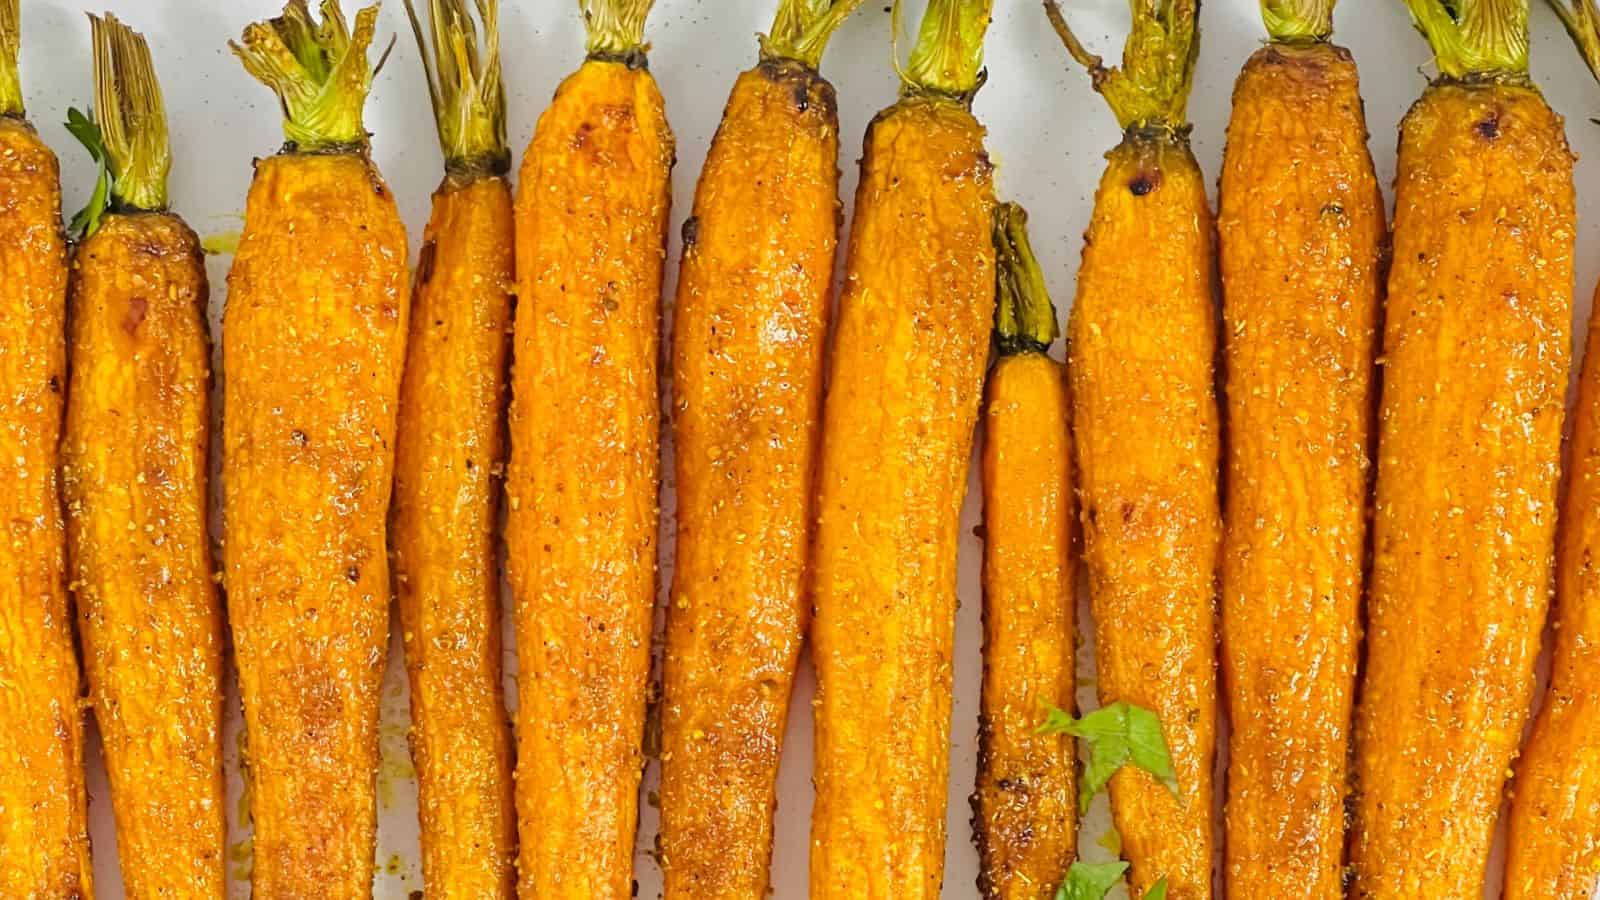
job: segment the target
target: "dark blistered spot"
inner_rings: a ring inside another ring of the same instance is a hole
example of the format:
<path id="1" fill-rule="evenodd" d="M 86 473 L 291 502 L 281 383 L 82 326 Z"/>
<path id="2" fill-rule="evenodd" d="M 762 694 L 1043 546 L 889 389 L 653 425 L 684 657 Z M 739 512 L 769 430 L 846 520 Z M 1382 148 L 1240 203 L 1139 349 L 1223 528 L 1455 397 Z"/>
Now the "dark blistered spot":
<path id="1" fill-rule="evenodd" d="M 1157 176 L 1151 173 L 1141 172 L 1129 181 L 1128 186 L 1130 193 L 1135 196 L 1140 197 L 1147 195 L 1155 189 L 1159 180 Z"/>
<path id="2" fill-rule="evenodd" d="M 1120 512 L 1123 523 L 1132 523 L 1135 512 L 1135 507 L 1133 503 L 1125 501 L 1121 506 Z"/>
<path id="3" fill-rule="evenodd" d="M 419 253 L 416 275 L 417 286 L 421 287 L 429 283 L 434 271 L 437 250 L 435 241 L 430 240 L 424 243 Z"/>
<path id="4" fill-rule="evenodd" d="M 123 329 L 130 335 L 135 333 L 147 315 L 148 309 L 148 301 L 141 297 L 135 297 L 129 301 L 127 311 L 122 323 Z"/>
<path id="5" fill-rule="evenodd" d="M 1474 126 L 1476 133 L 1485 140 L 1491 141 L 1499 137 L 1500 129 L 1498 112 L 1492 112 L 1487 115 Z"/>
<path id="6" fill-rule="evenodd" d="M 48 380 L 48 389 L 53 393 L 60 393 L 61 389 L 61 384 L 60 377 L 52 374 Z"/>
<path id="7" fill-rule="evenodd" d="M 360 578 L 360 570 L 358 566 L 353 566 L 348 567 L 345 573 L 347 580 L 352 583 L 358 582 Z"/>
<path id="8" fill-rule="evenodd" d="M 590 135 L 595 128 L 591 123 L 585 122 L 580 125 L 574 134 L 571 143 L 572 149 L 583 149 L 588 143 Z"/>
<path id="9" fill-rule="evenodd" d="M 794 86 L 793 93 L 793 100 L 797 110 L 800 112 L 808 111 L 810 104 L 808 85 L 803 82 Z"/>
<path id="10" fill-rule="evenodd" d="M 1327 203 L 1320 211 L 1323 216 L 1343 218 L 1346 212 L 1345 208 L 1340 203 Z"/>
<path id="11" fill-rule="evenodd" d="M 296 429 L 291 432 L 291 439 L 296 445 L 302 447 L 307 446 L 308 442 L 308 437 L 304 431 Z"/>
<path id="12" fill-rule="evenodd" d="M 697 216 L 690 216 L 684 223 L 682 227 L 682 237 L 683 243 L 686 249 L 693 246 L 697 243 L 700 223 Z"/>

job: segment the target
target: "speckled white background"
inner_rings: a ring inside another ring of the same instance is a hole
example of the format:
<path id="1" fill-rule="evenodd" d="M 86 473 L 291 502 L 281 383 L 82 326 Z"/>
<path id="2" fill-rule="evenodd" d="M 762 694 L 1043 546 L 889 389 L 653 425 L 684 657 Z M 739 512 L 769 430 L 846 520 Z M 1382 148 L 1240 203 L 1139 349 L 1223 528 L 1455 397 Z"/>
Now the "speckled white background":
<path id="1" fill-rule="evenodd" d="M 1037 249 L 1064 316 L 1102 153 L 1119 138 L 1115 123 L 1080 72 L 1070 67 L 1035 0 L 998 0 L 988 45 L 989 82 L 976 101 L 976 112 L 988 126 L 1002 195 L 1028 205 Z M 171 186 L 173 204 L 203 236 L 236 232 L 254 157 L 273 153 L 281 142 L 277 105 L 265 88 L 250 80 L 224 46 L 249 20 L 275 14 L 277 0 L 97 0 L 150 37 L 165 89 L 176 159 Z M 775 0 L 659 0 L 649 24 L 652 70 L 660 81 L 678 142 L 672 251 L 665 296 L 672 297 L 680 222 L 686 216 L 699 168 L 734 76 L 755 60 L 755 34 L 768 26 Z M 380 40 L 399 34 L 393 56 L 375 84 L 368 111 L 375 157 L 401 203 L 415 246 L 441 166 L 417 55 L 398 0 L 386 0 Z M 86 106 L 91 94 L 86 22 L 78 0 L 24 0 L 23 78 L 31 116 L 61 157 L 68 208 L 81 204 L 92 184 L 93 167 L 60 125 L 68 105 Z M 1338 39 L 1352 48 L 1361 67 L 1377 169 L 1385 185 L 1392 179 L 1396 123 L 1424 85 L 1431 58 L 1397 0 L 1344 0 L 1338 11 Z M 1569 118 L 1569 139 L 1582 158 L 1577 172 L 1581 221 L 1575 333 L 1581 336 L 1600 259 L 1600 132 L 1588 117 L 1600 113 L 1600 93 L 1547 8 L 1534 0 L 1533 71 L 1553 106 Z M 964 512 L 949 818 L 945 896 L 973 897 L 976 861 L 967 820 L 974 768 L 980 641 L 976 502 Z M 573 0 L 502 0 L 511 141 L 518 155 L 559 80 L 582 60 L 582 29 Z M 895 97 L 887 0 L 870 0 L 834 40 L 823 71 L 838 86 L 846 210 L 856 182 L 855 160 L 867 120 Z M 1202 19 L 1204 38 L 1191 108 L 1194 148 L 1209 179 L 1217 174 L 1233 78 L 1262 35 L 1255 0 L 1208 0 Z M 377 898 L 404 898 L 422 888 L 416 861 L 415 793 L 405 749 L 406 695 L 397 656 L 391 662 L 385 700 Z M 782 775 L 774 879 L 779 900 L 804 897 L 808 847 L 811 675 L 807 666 L 798 683 Z M 1118 54 L 1127 19 L 1127 0 L 1068 0 L 1069 15 L 1083 38 L 1109 58 Z M 102 899 L 121 898 L 105 779 L 94 748 L 91 779 L 97 878 Z M 248 897 L 248 833 L 238 827 L 237 704 L 232 700 L 229 741 L 234 897 Z M 636 855 L 640 897 L 658 897 L 660 874 L 651 856 L 657 816 L 646 801 Z M 1103 799 L 1081 836 L 1087 856 L 1109 856 L 1096 842 L 1107 826 Z M 663 587 L 670 578 L 672 487 L 664 485 Z M 222 309 L 228 256 L 210 258 L 214 315 Z M 922 2 L 907 0 L 908 24 Z M 655 766 L 645 775 L 648 798 Z"/>

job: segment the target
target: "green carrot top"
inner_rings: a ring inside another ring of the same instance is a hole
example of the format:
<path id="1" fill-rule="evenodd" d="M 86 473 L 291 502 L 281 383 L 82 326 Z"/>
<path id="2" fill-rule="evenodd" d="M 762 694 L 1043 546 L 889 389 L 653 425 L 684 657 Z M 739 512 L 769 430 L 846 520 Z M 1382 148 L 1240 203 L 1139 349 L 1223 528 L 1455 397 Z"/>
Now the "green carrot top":
<path id="1" fill-rule="evenodd" d="M 19 70 L 20 34 L 20 0 L 0 0 L 0 116 L 21 116 L 24 112 L 24 105 L 21 91 Z"/>
<path id="2" fill-rule="evenodd" d="M 1311 43 L 1325 41 L 1331 36 L 1333 29 L 1332 13 L 1336 0 L 1261 0 L 1262 13 L 1267 32 L 1273 41 L 1281 43 Z"/>
<path id="3" fill-rule="evenodd" d="M 306 0 L 289 0 L 281 16 L 247 26 L 240 41 L 228 44 L 249 73 L 276 92 L 284 111 L 284 132 L 291 150 L 315 152 L 349 148 L 365 149 L 369 138 L 363 123 L 363 108 L 375 72 L 366 55 L 374 36 L 378 7 L 376 3 L 358 11 L 352 33 L 337 0 L 322 0 L 320 25 L 313 18 Z"/>
<path id="4" fill-rule="evenodd" d="M 818 68 L 828 41 L 839 26 L 864 0 L 780 0 L 774 23 L 770 31 L 761 37 L 761 51 L 763 59 L 793 59 L 812 69 Z"/>
<path id="5" fill-rule="evenodd" d="M 108 13 L 103 17 L 90 15 L 93 55 L 95 111 L 103 147 L 104 162 L 110 178 L 110 199 L 112 206 L 139 211 L 163 210 L 167 205 L 167 177 L 171 167 L 171 153 L 162 94 L 146 39 Z"/>
<path id="6" fill-rule="evenodd" d="M 1046 13 L 1070 55 L 1089 71 L 1095 89 L 1105 98 L 1124 130 L 1152 129 L 1176 133 L 1186 129 L 1186 107 L 1199 47 L 1197 22 L 1200 0 L 1132 0 L 1132 29 L 1125 44 L 1121 68 L 1107 68 L 1100 57 L 1089 52 L 1069 28 L 1056 0 L 1044 0 Z"/>
<path id="7" fill-rule="evenodd" d="M 1027 230 L 1027 213 L 1016 203 L 1002 203 L 995 208 L 993 236 L 997 252 L 997 303 L 995 317 L 995 335 L 1001 355 L 1013 355 L 1030 352 L 1045 353 L 1060 334 L 1056 311 L 1048 292 L 1040 266 L 1032 249 Z"/>
<path id="8" fill-rule="evenodd" d="M 1456 80 L 1505 79 L 1521 80 L 1526 78 L 1528 66 L 1528 28 L 1529 0 L 1405 0 L 1415 25 L 1432 47 L 1438 69 L 1443 77 Z M 1579 0 L 1591 7 L 1593 0 Z"/>
<path id="9" fill-rule="evenodd" d="M 498 26 L 498 0 L 474 0 L 484 39 L 480 46 L 477 27 L 465 0 L 428 0 L 431 46 L 411 0 L 405 0 L 405 7 L 417 41 L 448 174 L 459 177 L 503 174 L 509 169 L 510 155 L 507 142 L 505 105 Z"/>
<path id="10" fill-rule="evenodd" d="M 642 66 L 648 46 L 644 40 L 644 25 L 655 0 L 578 0 L 587 30 L 587 50 L 591 57 L 626 62 L 630 65 Z"/>
<path id="11" fill-rule="evenodd" d="M 1549 0 L 1550 4 L 1562 21 L 1591 71 L 1596 77 L 1600 79 L 1600 9 L 1595 0 Z"/>
<path id="12" fill-rule="evenodd" d="M 982 83 L 983 41 L 993 13 L 994 0 L 929 0 L 919 31 L 917 41 L 904 68 L 900 72 L 904 91 L 933 93 L 968 99 Z M 901 0 L 894 0 L 893 28 L 898 39 Z"/>

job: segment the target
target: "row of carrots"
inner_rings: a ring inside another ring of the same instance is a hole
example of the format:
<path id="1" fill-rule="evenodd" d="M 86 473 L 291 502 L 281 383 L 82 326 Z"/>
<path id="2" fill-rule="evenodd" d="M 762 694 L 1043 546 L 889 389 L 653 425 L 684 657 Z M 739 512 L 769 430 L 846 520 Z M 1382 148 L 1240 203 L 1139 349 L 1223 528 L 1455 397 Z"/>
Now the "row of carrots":
<path id="1" fill-rule="evenodd" d="M 997 202 L 981 124 L 971 114 L 991 0 L 931 0 L 896 101 L 869 126 L 830 357 L 826 357 L 839 213 L 836 95 L 818 70 L 827 40 L 860 0 L 782 0 L 757 64 L 735 83 L 685 227 L 671 351 L 679 525 L 663 667 L 660 853 L 668 898 L 762 898 L 767 891 L 783 725 L 803 639 L 818 675 L 810 895 L 820 898 L 937 898 L 944 854 L 958 522 L 975 426 L 984 419 L 985 667 L 976 828 L 986 898 L 1091 897 L 1074 877 L 1080 772 L 1045 712 L 1074 706 L 1074 543 L 1088 568 L 1102 701 L 1156 717 L 1169 772 L 1137 763 L 1105 773 L 1134 896 L 1211 897 L 1218 697 L 1231 715 L 1223 881 L 1232 897 L 1481 897 L 1502 794 L 1515 764 L 1507 898 L 1587 897 L 1600 864 L 1600 684 L 1589 670 L 1600 623 L 1591 555 L 1600 539 L 1600 365 L 1592 354 L 1581 381 L 1564 504 L 1557 501 L 1570 339 L 1576 202 L 1563 124 L 1527 78 L 1527 0 L 1406 0 L 1440 71 L 1402 123 L 1394 223 L 1386 228 L 1351 55 L 1330 42 L 1333 0 L 1262 0 L 1270 41 L 1248 61 L 1236 87 L 1215 221 L 1187 138 L 1185 103 L 1198 47 L 1197 0 L 1137 0 L 1123 66 L 1111 70 L 1079 43 L 1053 1 L 1045 12 L 1127 130 L 1108 158 L 1085 243 L 1063 367 L 1048 357 L 1058 326 L 1017 207 Z M 659 316 L 674 141 L 644 51 L 648 0 L 582 0 L 590 51 L 541 117 L 512 193 L 494 0 L 430 0 L 426 24 L 413 12 L 447 164 L 414 274 L 394 199 L 370 160 L 363 118 L 376 16 L 291 0 L 281 17 L 248 27 L 234 52 L 283 101 L 286 147 L 255 169 L 222 328 L 222 577 L 245 723 L 256 898 L 360 898 L 372 893 L 378 705 L 393 593 L 410 677 L 426 891 L 431 897 L 629 897 L 656 588 Z M 225 851 L 221 740 L 224 618 L 207 539 L 208 291 L 196 236 L 166 205 L 170 151 L 155 68 L 142 38 L 112 17 L 94 18 L 96 115 L 73 123 L 102 164 L 102 190 L 64 241 L 56 160 L 21 116 L 18 0 L 0 3 L 0 459 L 14 460 L 0 512 L 0 897 L 90 898 L 78 648 L 105 750 L 127 897 L 221 897 Z M 502 500 L 519 669 L 517 714 L 508 728 L 501 696 L 497 533 Z M 1551 688 L 1524 747 L 1551 582 L 1559 626 Z M 1593 66 L 1600 67 L 1600 10 L 1585 0 L 1559 8 Z"/>

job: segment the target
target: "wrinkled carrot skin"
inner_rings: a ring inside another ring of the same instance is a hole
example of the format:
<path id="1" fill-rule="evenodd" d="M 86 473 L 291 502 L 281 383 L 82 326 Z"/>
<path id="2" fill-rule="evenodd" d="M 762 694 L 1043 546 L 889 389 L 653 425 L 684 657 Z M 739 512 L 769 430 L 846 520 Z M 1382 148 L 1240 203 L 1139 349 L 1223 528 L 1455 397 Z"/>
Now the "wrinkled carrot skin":
<path id="1" fill-rule="evenodd" d="M 1211 897 L 1213 767 L 1217 706 L 1215 671 L 1216 578 L 1221 528 L 1218 505 L 1219 429 L 1212 365 L 1216 346 L 1211 217 L 1200 172 L 1186 144 L 1164 135 L 1132 132 L 1108 157 L 1085 242 L 1075 303 L 1069 320 L 1069 363 L 1084 545 L 1095 625 L 1099 695 L 1102 703 L 1124 701 L 1154 711 L 1162 721 L 1182 799 L 1143 770 L 1124 766 L 1109 783 L 1113 816 L 1130 867 L 1132 894 L 1139 897 L 1165 876 L 1172 900 Z"/>
<path id="2" fill-rule="evenodd" d="M 1383 202 L 1369 152 L 1356 68 L 1348 52 L 1335 46 L 1271 44 L 1248 61 L 1235 87 L 1220 189 L 1219 229 L 1228 397 L 1227 512 L 1222 577 L 1222 659 L 1231 715 L 1226 879 L 1231 897 L 1341 897 L 1350 738 L 1365 554 L 1365 516 L 1374 397 L 1373 367 L 1385 231 Z"/>
<path id="3" fill-rule="evenodd" d="M 88 682 L 109 776 L 124 891 L 129 898 L 224 897 L 226 832 L 222 752 L 222 616 L 209 549 L 207 484 L 210 370 L 210 344 L 206 316 L 209 291 L 198 238 L 180 219 L 164 213 L 110 214 L 76 252 L 72 283 L 71 368 L 63 456 L 70 562 Z"/>
<path id="4" fill-rule="evenodd" d="M 661 850 L 667 898 L 762 900 L 768 891 L 778 766 L 793 680 L 809 611 L 805 589 L 825 339 L 839 221 L 837 113 L 833 87 L 813 70 L 793 61 L 767 61 L 739 76 L 699 182 L 679 282 L 674 322 L 674 425 L 676 430 L 677 558 L 667 630 L 662 715 Z"/>
<path id="5" fill-rule="evenodd" d="M 824 420 L 814 564 L 813 656 L 818 675 L 810 892 L 813 900 L 937 898 L 944 855 L 958 531 L 974 426 L 978 416 L 994 306 L 993 188 L 983 129 L 964 105 L 944 97 L 912 95 L 877 116 L 866 137 Z"/>
<path id="6" fill-rule="evenodd" d="M 984 584 L 984 668 L 974 829 L 981 859 L 979 894 L 993 900 L 1051 900 L 1076 855 L 1076 762 L 1070 738 L 1036 733 L 1050 707 L 1073 710 L 1076 590 L 1072 563 L 1073 511 L 1067 389 L 1062 367 L 1040 352 L 1001 357 L 989 377 L 982 459 L 985 533 Z"/>
<path id="7" fill-rule="evenodd" d="M 508 480 L 507 549 L 519 659 L 517 807 L 520 839 L 519 893 L 524 898 L 628 898 L 631 891 L 657 555 L 658 420 L 657 365 L 660 296 L 674 149 L 659 90 L 646 69 L 592 58 L 564 82 L 540 120 L 522 167 L 516 210 L 518 279 Z"/>
<path id="8" fill-rule="evenodd" d="M 478 900 L 514 897 L 516 837 L 512 790 L 512 750 L 501 681 L 501 621 L 495 532 L 504 452 L 503 426 L 513 271 L 512 197 L 505 179 L 485 176 L 462 184 L 449 179 L 435 194 L 417 271 L 399 417 L 392 540 L 398 601 L 412 705 L 411 747 L 418 777 L 423 877 L 429 896 Z"/>
<path id="9" fill-rule="evenodd" d="M 1357 804 L 1352 849 L 1355 898 L 1479 897 L 1503 788 L 1527 718 L 1551 582 L 1560 447 L 1568 369 L 1575 222 L 1572 164 L 1560 117 L 1528 86 L 1440 83 L 1428 88 L 1401 125 L 1394 226 L 1394 261 L 1388 286 L 1366 666 L 1357 721 Z"/>
<path id="10" fill-rule="evenodd" d="M 1600 318 L 1590 316 L 1585 355 L 1571 430 L 1567 485 L 1558 533 L 1556 581 L 1556 635 L 1550 685 L 1520 760 L 1513 789 L 1504 891 L 1505 900 L 1589 900 L 1600 875 L 1600 684 L 1594 673 L 1600 641 L 1600 580 L 1592 561 L 1600 542 Z"/>
<path id="11" fill-rule="evenodd" d="M 0 542 L 0 737 L 0 896 L 87 900 L 93 893 L 86 818 L 80 685 L 64 571 L 65 541 L 57 476 L 66 370 L 65 310 L 68 273 L 65 240 L 61 230 L 59 172 L 56 158 L 24 120 L 0 116 L 0 247 L 7 248 L 0 255 L 0 457 L 13 467 L 0 482 L 0 517 L 9 524 L 8 540 Z"/>
<path id="12" fill-rule="evenodd" d="M 225 578 L 248 742 L 251 816 L 254 827 L 252 893 L 255 898 L 366 898 L 373 878 L 379 697 L 387 647 L 390 588 L 385 536 L 409 302 L 406 235 L 392 196 L 369 160 L 357 154 L 289 155 L 259 161 L 248 199 L 243 233 L 230 276 L 222 343 L 225 369 L 224 456 Z"/>

